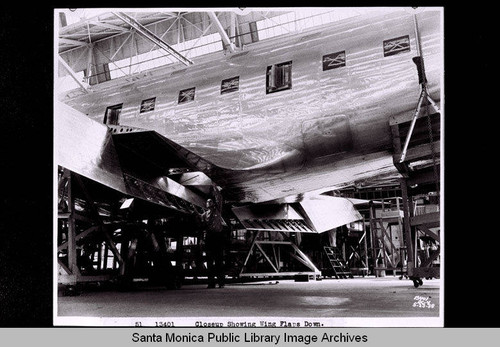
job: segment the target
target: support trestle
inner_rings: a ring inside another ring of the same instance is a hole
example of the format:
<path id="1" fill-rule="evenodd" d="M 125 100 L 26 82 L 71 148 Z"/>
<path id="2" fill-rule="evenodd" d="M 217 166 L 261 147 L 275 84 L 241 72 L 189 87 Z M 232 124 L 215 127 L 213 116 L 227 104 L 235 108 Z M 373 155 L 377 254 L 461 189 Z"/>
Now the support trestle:
<path id="1" fill-rule="evenodd" d="M 178 269 L 182 262 L 181 255 L 184 234 L 179 233 L 180 229 L 188 235 L 194 230 L 189 222 L 185 222 L 184 214 L 171 210 L 159 210 L 147 205 L 138 206 L 132 205 L 127 208 L 120 208 L 129 197 L 117 191 L 61 167 L 59 173 L 57 262 L 59 267 L 58 276 L 58 283 L 67 287 L 66 293 L 73 295 L 77 292 L 74 287 L 90 282 L 104 282 L 115 283 L 126 289 L 135 281 L 146 278 L 150 282 L 158 283 L 170 287 L 179 287 L 181 282 Z M 179 252 L 174 253 L 170 246 L 176 240 Z"/>
<path id="2" fill-rule="evenodd" d="M 252 230 L 253 234 L 253 240 L 238 277 L 282 277 L 289 276 L 306 275 L 314 277 L 319 277 L 321 273 L 308 257 L 304 254 L 285 232 L 278 231 Z"/>

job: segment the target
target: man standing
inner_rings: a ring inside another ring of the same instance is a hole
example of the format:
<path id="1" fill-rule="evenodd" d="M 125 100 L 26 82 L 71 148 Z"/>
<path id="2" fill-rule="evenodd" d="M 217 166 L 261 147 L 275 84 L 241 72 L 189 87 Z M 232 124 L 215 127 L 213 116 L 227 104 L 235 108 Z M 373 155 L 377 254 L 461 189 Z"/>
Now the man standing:
<path id="1" fill-rule="evenodd" d="M 219 288 L 223 288 L 225 284 L 225 278 L 223 266 L 223 255 L 225 240 L 223 230 L 223 221 L 221 216 L 222 202 L 216 197 L 215 202 L 211 199 L 207 199 L 206 206 L 208 210 L 201 215 L 202 222 L 204 222 L 205 228 L 203 238 L 205 242 L 206 259 L 207 263 L 208 277 L 208 288 L 215 288 L 215 279 L 217 276 L 217 282 Z"/>

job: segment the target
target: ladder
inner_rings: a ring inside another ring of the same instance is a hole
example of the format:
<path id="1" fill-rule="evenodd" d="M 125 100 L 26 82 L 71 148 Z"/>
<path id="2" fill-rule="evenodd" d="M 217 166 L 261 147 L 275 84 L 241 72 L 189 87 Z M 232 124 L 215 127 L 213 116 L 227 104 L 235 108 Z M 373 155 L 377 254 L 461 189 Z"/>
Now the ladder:
<path id="1" fill-rule="evenodd" d="M 334 274 L 337 279 L 342 278 L 354 278 L 349 268 L 346 264 L 339 251 L 336 247 L 324 246 L 324 250 L 327 256 L 328 260 L 332 267 Z"/>

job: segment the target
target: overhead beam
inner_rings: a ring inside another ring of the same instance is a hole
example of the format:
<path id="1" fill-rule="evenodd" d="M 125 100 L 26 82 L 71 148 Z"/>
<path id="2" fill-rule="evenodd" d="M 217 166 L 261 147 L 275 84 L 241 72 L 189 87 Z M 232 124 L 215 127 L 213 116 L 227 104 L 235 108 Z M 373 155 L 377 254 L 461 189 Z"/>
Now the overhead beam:
<path id="1" fill-rule="evenodd" d="M 428 228 L 440 227 L 440 212 L 433 212 L 431 213 L 427 213 L 422 215 L 418 215 L 411 218 L 410 222 L 412 226 L 417 226 L 417 228 L 419 228 L 423 225 Z"/>
<path id="2" fill-rule="evenodd" d="M 121 32 L 128 32 L 129 30 L 129 29 L 115 25 L 110 24 L 91 20 L 90 22 L 89 20 L 89 24 L 109 29 L 114 30 Z"/>
<path id="3" fill-rule="evenodd" d="M 80 79 L 69 65 L 64 60 L 59 54 L 58 56 L 58 60 L 59 62 L 65 69 L 75 81 L 83 90 L 84 92 L 89 93 L 90 93 L 89 88 L 89 84 L 82 82 Z"/>
<path id="4" fill-rule="evenodd" d="M 89 43 L 85 42 L 71 39 L 62 38 L 59 38 L 59 43 L 62 43 L 77 46 L 85 46 Z"/>
<path id="5" fill-rule="evenodd" d="M 156 35 L 138 22 L 133 18 L 122 12 L 113 12 L 113 14 L 129 25 L 133 28 L 140 34 L 173 56 L 182 63 L 188 66 L 193 64 L 193 61 L 192 61 L 181 54 L 171 47 Z"/>
<path id="6" fill-rule="evenodd" d="M 215 24 L 218 31 L 221 37 L 223 42 L 230 52 L 233 53 L 235 52 L 235 48 L 233 42 L 231 42 L 229 37 L 223 27 L 221 23 L 214 12 L 208 12 L 208 14 L 212 22 Z"/>

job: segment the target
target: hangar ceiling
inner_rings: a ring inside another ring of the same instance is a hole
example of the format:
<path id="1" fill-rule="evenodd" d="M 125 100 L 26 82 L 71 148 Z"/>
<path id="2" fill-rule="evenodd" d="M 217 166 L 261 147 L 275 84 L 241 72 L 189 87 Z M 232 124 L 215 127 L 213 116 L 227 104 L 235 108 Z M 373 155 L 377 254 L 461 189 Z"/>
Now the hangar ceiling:
<path id="1" fill-rule="evenodd" d="M 177 11 L 157 9 L 112 9 L 95 12 L 73 9 L 58 9 L 55 14 L 58 21 L 57 36 L 57 46 L 59 66 L 57 72 L 59 78 L 70 77 L 83 89 L 112 79 L 171 64 L 190 65 L 196 63 L 196 57 L 215 52 L 233 53 L 248 49 L 254 43 L 267 38 L 289 33 L 298 32 L 306 28 L 327 23 L 362 13 L 362 9 L 345 8 L 299 9 L 295 8 L 254 10 L 242 8 L 215 10 L 204 8 L 199 10 Z M 76 15 L 79 11 L 84 14 Z"/>

